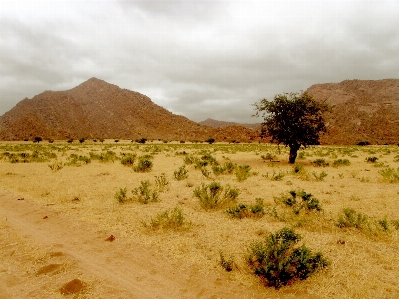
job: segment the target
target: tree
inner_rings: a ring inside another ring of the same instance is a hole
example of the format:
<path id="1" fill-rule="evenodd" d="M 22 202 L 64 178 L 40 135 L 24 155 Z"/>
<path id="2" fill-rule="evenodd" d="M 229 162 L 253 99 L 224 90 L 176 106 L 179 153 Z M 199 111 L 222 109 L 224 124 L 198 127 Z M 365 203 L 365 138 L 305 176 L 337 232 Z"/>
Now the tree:
<path id="1" fill-rule="evenodd" d="M 259 116 L 261 112 L 264 119 L 262 126 L 262 135 L 268 135 L 272 137 L 272 141 L 282 144 L 290 148 L 289 163 L 295 163 L 297 153 L 301 146 L 306 147 L 319 144 L 319 137 L 321 132 L 326 132 L 325 122 L 322 114 L 328 110 L 328 105 L 322 103 L 316 102 L 312 96 L 306 92 L 301 94 L 297 93 L 288 93 L 278 94 L 274 97 L 274 101 L 269 101 L 264 99 L 259 102 L 254 104 L 256 112 L 255 116 Z"/>
<path id="2" fill-rule="evenodd" d="M 36 143 L 40 143 L 38 142 L 42 141 L 42 137 L 37 136 L 37 137 L 34 138 L 33 142 Z"/>

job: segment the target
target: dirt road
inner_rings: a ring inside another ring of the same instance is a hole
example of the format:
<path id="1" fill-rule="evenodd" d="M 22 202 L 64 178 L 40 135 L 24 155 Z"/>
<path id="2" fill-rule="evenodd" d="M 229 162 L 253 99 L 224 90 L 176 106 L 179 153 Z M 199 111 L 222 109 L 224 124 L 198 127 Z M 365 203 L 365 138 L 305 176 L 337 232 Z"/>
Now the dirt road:
<path id="1" fill-rule="evenodd" d="M 28 198 L 23 199 L 8 190 L 0 188 L 0 223 L 1 227 L 0 252 L 0 298 L 59 298 L 63 297 L 84 298 L 253 298 L 266 298 L 264 293 L 228 280 L 228 276 L 216 271 L 209 273 L 185 263 L 166 260 L 152 248 L 148 248 L 131 240 L 126 240 L 118 236 L 112 241 L 105 241 L 113 233 L 100 230 L 91 224 L 83 222 L 58 212 L 51 206 L 43 206 Z"/>

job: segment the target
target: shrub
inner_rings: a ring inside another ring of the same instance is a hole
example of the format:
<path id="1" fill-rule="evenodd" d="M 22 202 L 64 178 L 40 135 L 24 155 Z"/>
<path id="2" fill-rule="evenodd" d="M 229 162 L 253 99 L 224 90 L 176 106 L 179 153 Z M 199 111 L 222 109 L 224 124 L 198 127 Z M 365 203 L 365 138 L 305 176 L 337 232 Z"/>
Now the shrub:
<path id="1" fill-rule="evenodd" d="M 83 143 L 85 140 L 85 138 L 80 138 L 79 141 L 81 143 Z"/>
<path id="2" fill-rule="evenodd" d="M 136 158 L 136 154 L 127 154 L 129 155 L 125 155 L 121 160 L 121 163 L 122 165 L 132 167 L 134 164 Z"/>
<path id="3" fill-rule="evenodd" d="M 142 225 L 146 228 L 150 228 L 155 230 L 160 229 L 170 229 L 174 230 L 181 229 L 192 224 L 186 221 L 182 211 L 180 207 L 176 207 L 172 210 L 167 210 L 163 212 L 158 214 L 153 218 L 150 219 L 149 223 L 142 221 Z"/>
<path id="4" fill-rule="evenodd" d="M 378 158 L 374 156 L 372 157 L 367 157 L 365 160 L 366 162 L 371 163 L 375 163 L 378 159 Z"/>
<path id="5" fill-rule="evenodd" d="M 307 193 L 304 191 L 298 191 L 292 190 L 289 192 L 291 196 L 287 198 L 283 198 L 279 201 L 285 205 L 291 207 L 293 211 L 296 214 L 300 214 L 301 210 L 312 211 L 322 211 L 322 208 L 320 203 L 318 199 L 314 198 L 312 194 L 311 193 Z"/>
<path id="6" fill-rule="evenodd" d="M 279 173 L 276 173 L 274 170 L 273 173 L 271 177 L 271 180 L 274 181 L 280 181 L 284 178 L 285 174 L 283 171 L 279 171 Z"/>
<path id="7" fill-rule="evenodd" d="M 100 154 L 96 154 L 92 152 L 89 152 L 89 155 L 92 160 L 98 160 L 101 162 L 115 162 L 113 161 L 117 159 L 117 156 L 115 152 L 108 150 L 107 152 L 103 152 Z"/>
<path id="8" fill-rule="evenodd" d="M 150 182 L 147 180 L 139 182 L 142 184 L 138 187 L 133 189 L 132 192 L 133 195 L 133 199 L 135 199 L 139 202 L 145 204 L 147 204 L 151 202 L 158 202 L 159 200 L 158 192 L 154 191 L 156 190 L 151 190 L 150 186 Z"/>
<path id="9" fill-rule="evenodd" d="M 219 251 L 220 259 L 220 265 L 228 272 L 232 271 L 235 263 L 234 261 L 234 257 L 235 256 L 231 255 L 227 258 L 225 256 L 223 252 L 221 251 Z"/>
<path id="10" fill-rule="evenodd" d="M 53 162 L 55 163 L 51 164 L 48 165 L 51 170 L 54 171 L 58 171 L 62 169 L 63 167 L 63 163 L 61 162 Z"/>
<path id="11" fill-rule="evenodd" d="M 399 219 L 395 220 L 391 220 L 391 224 L 393 225 L 396 230 L 399 230 Z"/>
<path id="12" fill-rule="evenodd" d="M 181 180 L 188 178 L 188 171 L 185 167 L 185 165 L 181 166 L 178 170 L 174 171 L 174 177 L 175 179 L 180 181 Z"/>
<path id="13" fill-rule="evenodd" d="M 329 175 L 325 172 L 323 171 L 319 174 L 315 173 L 317 172 L 312 172 L 312 174 L 316 180 L 317 181 L 324 181 L 324 178 Z"/>
<path id="14" fill-rule="evenodd" d="M 41 140 L 42 142 L 42 137 L 37 136 L 37 137 L 34 138 L 33 142 L 36 143 L 40 143 Z"/>
<path id="15" fill-rule="evenodd" d="M 190 165 L 194 163 L 195 161 L 195 157 L 194 157 L 190 155 L 186 155 L 184 158 L 184 163 Z"/>
<path id="16" fill-rule="evenodd" d="M 215 157 L 214 157 L 209 153 L 207 153 L 200 157 L 201 161 L 204 161 L 208 163 L 205 166 L 209 164 L 212 165 L 218 165 L 219 163 L 217 161 Z"/>
<path id="17" fill-rule="evenodd" d="M 137 139 L 136 142 L 138 143 L 145 144 L 147 140 L 146 138 L 140 138 L 142 139 Z"/>
<path id="18" fill-rule="evenodd" d="M 68 139 L 67 142 L 69 143 L 73 143 L 74 140 L 72 139 Z"/>
<path id="19" fill-rule="evenodd" d="M 379 172 L 385 181 L 389 182 L 390 183 L 395 183 L 399 182 L 399 167 L 396 171 L 392 168 L 388 167 L 379 171 Z"/>
<path id="20" fill-rule="evenodd" d="M 226 162 L 222 165 L 214 165 L 212 166 L 212 170 L 215 175 L 228 174 L 232 174 L 234 171 L 236 167 L 236 165 L 229 161 L 227 162 Z"/>
<path id="21" fill-rule="evenodd" d="M 311 162 L 315 167 L 325 167 L 329 166 L 329 162 L 328 164 L 324 159 L 319 158 L 321 159 L 317 159 Z"/>
<path id="22" fill-rule="evenodd" d="M 215 140 L 214 138 L 210 138 L 204 141 L 208 143 L 210 144 L 212 144 L 216 141 Z"/>
<path id="23" fill-rule="evenodd" d="M 359 142 L 355 145 L 361 146 L 365 146 L 370 145 L 370 142 L 366 141 L 361 141 Z"/>
<path id="24" fill-rule="evenodd" d="M 386 216 L 384 219 L 378 221 L 378 223 L 384 231 L 388 231 L 389 229 L 389 224 Z"/>
<path id="25" fill-rule="evenodd" d="M 339 160 L 335 160 L 333 163 L 334 168 L 335 167 L 344 166 L 348 166 L 350 165 L 350 161 L 346 159 L 337 159 Z"/>
<path id="26" fill-rule="evenodd" d="M 153 164 L 151 160 L 149 158 L 145 157 L 140 157 L 137 165 L 133 168 L 135 172 L 149 172 L 152 170 Z"/>
<path id="27" fill-rule="evenodd" d="M 164 189 L 169 183 L 164 173 L 163 173 L 159 176 L 155 176 L 155 183 L 160 192 L 162 192 Z"/>
<path id="28" fill-rule="evenodd" d="M 272 153 L 268 153 L 265 155 L 261 155 L 261 158 L 264 160 L 269 160 L 271 161 L 276 159 L 276 155 L 270 154 Z"/>
<path id="29" fill-rule="evenodd" d="M 236 167 L 235 172 L 236 176 L 238 181 L 241 182 L 245 180 L 251 176 L 250 169 L 251 171 L 251 167 L 248 165 L 240 165 Z"/>
<path id="30" fill-rule="evenodd" d="M 319 252 L 314 253 L 304 245 L 298 246 L 299 241 L 302 239 L 300 235 L 295 233 L 293 229 L 286 227 L 267 237 L 264 242 L 254 242 L 250 245 L 248 254 L 246 258 L 247 263 L 255 275 L 259 276 L 264 283 L 268 286 L 272 286 L 278 288 L 293 283 L 296 279 L 304 280 L 319 270 L 328 266 L 330 262 Z"/>
<path id="31" fill-rule="evenodd" d="M 79 155 L 79 156 L 75 154 L 71 154 L 68 159 L 70 161 L 64 165 L 73 166 L 80 166 L 82 165 L 91 163 L 91 158 L 86 156 Z"/>
<path id="32" fill-rule="evenodd" d="M 126 193 L 127 195 L 127 188 L 120 188 L 119 191 L 116 192 L 114 196 L 115 199 L 120 203 L 125 203 L 128 199 Z"/>
<path id="33" fill-rule="evenodd" d="M 256 198 L 256 203 L 252 205 L 239 204 L 226 210 L 226 213 L 233 218 L 239 218 L 237 219 L 248 218 L 259 218 L 263 217 L 265 213 L 264 208 L 263 199 L 261 198 Z"/>
<path id="34" fill-rule="evenodd" d="M 339 215 L 337 223 L 337 226 L 341 228 L 347 227 L 348 228 L 354 227 L 355 228 L 363 229 L 367 226 L 368 222 L 368 217 L 365 215 L 361 213 L 357 213 L 354 209 L 348 208 L 344 208 L 343 210 L 343 214 Z"/>
<path id="35" fill-rule="evenodd" d="M 293 167 L 293 172 L 297 174 L 305 173 L 306 172 L 305 168 L 303 164 L 295 164 Z"/>
<path id="36" fill-rule="evenodd" d="M 202 173 L 204 177 L 209 178 L 210 178 L 210 173 L 211 175 L 210 171 L 205 168 L 201 168 L 201 173 Z"/>
<path id="37" fill-rule="evenodd" d="M 222 208 L 230 204 L 235 201 L 239 194 L 238 190 L 232 188 L 227 184 L 224 188 L 219 182 L 213 182 L 208 185 L 203 184 L 199 187 L 195 188 L 194 193 L 195 197 L 199 198 L 200 204 L 205 210 L 212 209 Z"/>

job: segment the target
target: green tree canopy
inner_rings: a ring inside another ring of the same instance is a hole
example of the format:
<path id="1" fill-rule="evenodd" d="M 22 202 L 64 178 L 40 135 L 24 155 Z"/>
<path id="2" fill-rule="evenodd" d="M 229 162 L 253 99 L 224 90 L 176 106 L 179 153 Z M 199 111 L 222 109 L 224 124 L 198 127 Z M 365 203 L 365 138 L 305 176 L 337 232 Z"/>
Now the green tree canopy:
<path id="1" fill-rule="evenodd" d="M 297 152 L 301 146 L 306 147 L 310 145 L 315 145 L 319 144 L 320 133 L 326 132 L 325 122 L 322 114 L 328 110 L 328 105 L 317 102 L 310 94 L 306 93 L 289 93 L 277 94 L 272 102 L 264 99 L 254 104 L 256 112 L 255 116 L 261 115 L 264 119 L 262 126 L 262 134 L 272 136 L 272 141 L 290 147 L 289 163 L 295 163 Z"/>

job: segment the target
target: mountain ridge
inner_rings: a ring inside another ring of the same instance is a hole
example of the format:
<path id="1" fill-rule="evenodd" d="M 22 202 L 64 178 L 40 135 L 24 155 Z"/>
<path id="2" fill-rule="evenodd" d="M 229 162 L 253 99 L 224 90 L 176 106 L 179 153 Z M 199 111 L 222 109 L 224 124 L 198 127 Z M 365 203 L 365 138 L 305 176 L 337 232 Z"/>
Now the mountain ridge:
<path id="1" fill-rule="evenodd" d="M 18 103 L 14 108 L 0 117 L 0 140 L 16 140 L 31 139 L 38 136 L 48 139 L 87 138 L 109 138 L 132 139 L 142 138 L 153 139 L 200 141 L 209 138 L 213 138 L 219 141 L 230 140 L 246 141 L 256 138 L 256 133 L 246 129 L 227 130 L 216 129 L 198 124 L 183 116 L 174 114 L 152 102 L 150 98 L 137 92 L 124 89 L 96 78 L 90 79 L 71 89 L 64 91 L 46 91 L 35 96 L 31 99 L 26 98 Z M 26 126 L 27 122 L 33 125 L 36 121 L 36 125 Z"/>

